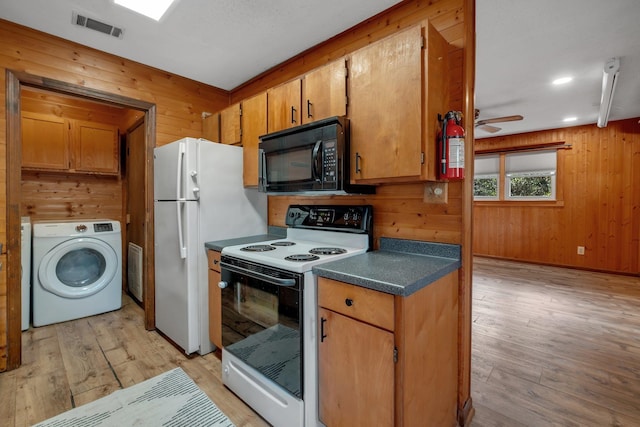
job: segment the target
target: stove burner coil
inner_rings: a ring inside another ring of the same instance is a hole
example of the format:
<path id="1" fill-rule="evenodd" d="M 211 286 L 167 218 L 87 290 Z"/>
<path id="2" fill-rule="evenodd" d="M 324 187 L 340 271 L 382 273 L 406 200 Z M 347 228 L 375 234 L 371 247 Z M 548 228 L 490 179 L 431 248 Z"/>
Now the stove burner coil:
<path id="1" fill-rule="evenodd" d="M 241 251 L 256 252 L 264 252 L 274 250 L 276 249 L 276 247 L 269 245 L 249 245 L 251 246 L 247 246 L 240 249 Z"/>
<path id="2" fill-rule="evenodd" d="M 324 255 L 331 255 L 342 254 L 347 252 L 345 249 L 341 248 L 323 247 L 319 247 L 321 248 L 314 248 L 309 251 L 309 253 L 313 254 Z"/>
<path id="3" fill-rule="evenodd" d="M 292 246 L 296 244 L 295 242 L 287 241 L 279 241 L 275 242 L 272 242 L 271 245 L 274 246 Z"/>
<path id="4" fill-rule="evenodd" d="M 307 261 L 312 261 L 320 259 L 318 256 L 310 254 L 295 254 L 286 257 L 283 259 L 290 261 L 302 262 Z"/>

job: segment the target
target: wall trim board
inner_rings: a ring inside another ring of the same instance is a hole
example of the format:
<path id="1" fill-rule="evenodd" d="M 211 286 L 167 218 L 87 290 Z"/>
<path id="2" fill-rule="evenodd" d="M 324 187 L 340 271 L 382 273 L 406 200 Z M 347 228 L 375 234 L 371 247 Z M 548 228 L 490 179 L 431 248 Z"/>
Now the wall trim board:
<path id="1" fill-rule="evenodd" d="M 20 240 L 21 162 L 21 140 L 20 117 L 21 107 L 20 94 L 22 85 L 46 90 L 94 101 L 103 102 L 116 106 L 140 110 L 145 112 L 144 120 L 146 125 L 146 160 L 147 176 L 153 176 L 153 149 L 156 144 L 156 105 L 152 103 L 30 74 L 23 72 L 6 69 L 7 156 L 7 193 L 6 197 L 7 217 L 7 251 L 9 255 L 7 262 L 7 369 L 16 369 L 21 363 L 21 324 L 20 273 L 21 269 L 19 251 Z M 153 227 L 148 223 L 153 216 L 153 183 L 149 178 L 145 184 L 146 202 L 148 207 L 146 244 L 153 248 Z M 154 329 L 155 303 L 154 298 L 148 298 L 145 302 L 145 328 Z M 147 260 L 146 273 L 151 275 L 146 285 L 151 289 L 153 282 L 153 260 Z"/>
<path id="2" fill-rule="evenodd" d="M 505 147 L 497 148 L 493 148 L 477 149 L 474 151 L 475 155 L 486 154 L 494 154 L 510 152 L 523 151 L 527 151 L 546 150 L 555 148 L 556 149 L 572 149 L 572 144 L 567 144 L 563 141 L 559 142 L 554 142 L 535 144 L 524 146 Z M 483 141 L 481 138 L 475 141 L 478 142 Z"/>

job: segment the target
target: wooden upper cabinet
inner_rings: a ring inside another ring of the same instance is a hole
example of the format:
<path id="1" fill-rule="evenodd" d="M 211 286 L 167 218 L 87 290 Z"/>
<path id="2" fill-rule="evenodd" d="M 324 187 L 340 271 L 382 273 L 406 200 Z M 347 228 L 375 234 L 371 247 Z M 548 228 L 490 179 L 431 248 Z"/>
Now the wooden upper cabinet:
<path id="1" fill-rule="evenodd" d="M 436 180 L 436 136 L 438 125 L 437 115 L 445 113 L 448 82 L 445 75 L 447 43 L 428 22 L 423 25 L 417 25 L 378 41 L 353 53 L 350 62 L 350 95 L 349 116 L 351 120 L 351 180 L 355 183 L 402 182 Z"/>
<path id="2" fill-rule="evenodd" d="M 302 113 L 302 123 L 307 123 L 333 116 L 343 116 L 347 114 L 347 87 L 346 83 L 347 75 L 346 59 L 341 59 L 307 73 L 303 78 L 302 85 L 303 94 Z"/>
<path id="3" fill-rule="evenodd" d="M 220 138 L 218 142 L 231 145 L 242 145 L 241 136 L 242 132 L 241 127 L 241 104 L 238 102 L 220 111 Z"/>
<path id="4" fill-rule="evenodd" d="M 256 187 L 258 184 L 258 175 L 259 137 L 267 133 L 267 92 L 263 93 L 242 101 L 242 135 L 243 157 L 243 183 L 245 187 Z"/>
<path id="5" fill-rule="evenodd" d="M 267 110 L 268 124 L 268 131 L 269 133 L 297 126 L 301 124 L 301 80 L 297 79 L 267 90 L 267 96 L 268 106 Z"/>
<path id="6" fill-rule="evenodd" d="M 27 112 L 22 112 L 22 167 L 26 169 L 39 170 L 55 170 L 59 171 L 115 175 L 119 174 L 120 166 L 119 133 L 117 127 L 113 125 L 66 119 L 53 116 Z"/>
<path id="7" fill-rule="evenodd" d="M 23 112 L 21 121 L 22 139 L 22 166 L 26 168 L 48 170 L 67 170 L 70 166 L 69 160 L 70 156 L 69 143 L 69 121 L 65 119 L 54 116 L 44 115 L 35 113 Z"/>
<path id="8" fill-rule="evenodd" d="M 90 122 L 86 122 L 74 121 L 72 126 L 74 129 L 72 167 L 74 171 L 115 175 L 119 173 L 120 157 L 118 129 L 115 126 Z"/>
<path id="9" fill-rule="evenodd" d="M 208 116 L 202 118 L 202 128 L 203 126 L 202 135 L 203 138 L 214 142 L 220 142 L 220 113 L 215 113 Z"/>

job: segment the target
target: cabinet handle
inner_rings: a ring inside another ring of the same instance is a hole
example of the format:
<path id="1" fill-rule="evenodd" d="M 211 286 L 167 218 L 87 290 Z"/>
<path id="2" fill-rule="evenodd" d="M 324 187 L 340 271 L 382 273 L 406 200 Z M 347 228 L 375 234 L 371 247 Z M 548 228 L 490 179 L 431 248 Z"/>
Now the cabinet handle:
<path id="1" fill-rule="evenodd" d="M 296 115 L 296 110 L 294 106 L 292 106 L 291 109 L 291 123 L 296 123 L 295 117 Z"/>
<path id="2" fill-rule="evenodd" d="M 358 152 L 356 152 L 355 161 L 355 171 L 356 173 L 360 173 L 361 172 L 360 163 L 360 159 L 361 157 Z"/>
<path id="3" fill-rule="evenodd" d="M 323 342 L 326 337 L 327 339 L 327 335 L 324 332 L 324 325 L 327 320 L 328 319 L 324 319 L 326 318 L 321 317 L 321 333 L 320 331 L 321 338 L 321 342 Z"/>
<path id="4" fill-rule="evenodd" d="M 311 108 L 312 104 L 309 99 L 308 101 L 307 99 L 307 114 L 308 118 L 309 118 L 313 117 L 311 112 Z"/>
<path id="5" fill-rule="evenodd" d="M 220 262 L 216 259 L 213 260 L 213 265 L 216 265 Z"/>
<path id="6" fill-rule="evenodd" d="M 346 298 L 345 301 L 346 306 L 351 307 L 353 304 L 353 300 L 349 298 Z"/>

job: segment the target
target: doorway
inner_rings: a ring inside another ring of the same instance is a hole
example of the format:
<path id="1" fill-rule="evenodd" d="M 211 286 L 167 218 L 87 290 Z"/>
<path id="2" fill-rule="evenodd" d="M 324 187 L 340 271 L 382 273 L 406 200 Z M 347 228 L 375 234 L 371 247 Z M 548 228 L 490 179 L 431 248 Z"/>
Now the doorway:
<path id="1" fill-rule="evenodd" d="M 20 366 L 22 349 L 21 326 L 21 263 L 19 251 L 20 244 L 21 182 L 22 149 L 21 144 L 21 87 L 33 88 L 125 108 L 142 111 L 144 115 L 143 124 L 145 145 L 142 155 L 144 173 L 143 186 L 144 227 L 143 246 L 148 248 L 143 267 L 145 279 L 144 284 L 144 294 L 150 297 L 144 299 L 145 319 L 145 329 L 153 329 L 155 315 L 153 294 L 153 227 L 151 222 L 153 217 L 153 181 L 146 178 L 153 175 L 153 165 L 152 158 L 155 145 L 155 123 L 156 109 L 155 104 L 92 89 L 25 73 L 7 70 L 6 77 L 7 131 L 6 167 L 7 175 L 7 314 L 7 371 Z"/>

